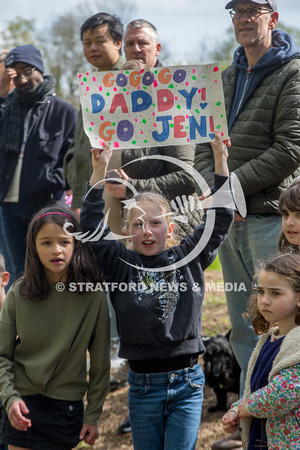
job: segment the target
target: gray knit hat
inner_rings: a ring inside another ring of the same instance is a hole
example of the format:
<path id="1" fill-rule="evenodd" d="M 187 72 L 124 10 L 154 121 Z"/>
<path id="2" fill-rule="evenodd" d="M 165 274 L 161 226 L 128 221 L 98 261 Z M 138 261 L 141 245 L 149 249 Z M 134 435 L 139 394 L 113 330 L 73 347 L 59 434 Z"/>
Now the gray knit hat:
<path id="1" fill-rule="evenodd" d="M 8 54 L 5 59 L 5 68 L 10 67 L 20 62 L 28 64 L 34 67 L 43 74 L 44 72 L 44 66 L 40 51 L 34 46 L 30 44 L 18 46 L 11 50 Z"/>

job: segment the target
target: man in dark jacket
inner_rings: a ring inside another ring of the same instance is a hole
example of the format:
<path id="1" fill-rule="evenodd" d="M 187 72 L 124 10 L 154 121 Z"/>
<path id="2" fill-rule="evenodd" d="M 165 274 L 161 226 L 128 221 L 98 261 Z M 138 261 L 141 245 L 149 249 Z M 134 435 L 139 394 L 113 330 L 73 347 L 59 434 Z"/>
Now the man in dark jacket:
<path id="1" fill-rule="evenodd" d="M 225 7 L 230 10 L 237 40 L 242 45 L 235 51 L 233 64 L 223 72 L 223 82 L 229 132 L 232 145 L 229 151 L 228 168 L 237 175 L 242 186 L 246 199 L 248 215 L 244 220 L 237 214 L 230 236 L 219 251 L 225 282 L 236 283 L 226 294 L 228 309 L 232 325 L 231 342 L 235 354 L 244 374 L 246 373 L 248 361 L 257 339 L 253 332 L 250 322 L 245 322 L 241 315 L 246 309 L 246 303 L 251 291 L 254 270 L 260 260 L 277 251 L 281 220 L 277 212 L 279 194 L 292 182 L 299 172 L 300 154 L 299 118 L 300 100 L 300 53 L 291 36 L 285 32 L 274 30 L 278 17 L 276 0 L 232 0 Z M 211 151 L 204 145 L 197 145 L 195 167 L 211 186 L 213 162 Z M 246 289 L 239 291 L 233 287 L 239 287 L 241 282 L 245 283 Z"/>
<path id="2" fill-rule="evenodd" d="M 272 0 L 249 1 L 233 0 L 226 5 L 226 9 L 232 9 L 231 14 L 237 40 L 241 45 L 234 54 L 234 63 L 223 72 L 223 81 L 228 123 L 232 146 L 229 151 L 229 167 L 239 178 L 246 198 L 248 214 L 245 221 L 236 213 L 236 220 L 229 237 L 220 250 L 220 256 L 225 282 L 244 282 L 247 288 L 247 292 L 226 292 L 227 303 L 232 324 L 231 343 L 242 370 L 246 373 L 248 360 L 256 340 L 249 323 L 245 322 L 241 316 L 245 309 L 245 303 L 250 295 L 254 269 L 260 259 L 264 259 L 270 254 L 276 252 L 281 222 L 277 212 L 279 195 L 292 181 L 299 171 L 300 155 L 299 116 L 300 100 L 300 54 L 291 36 L 281 31 L 274 30 L 278 17 L 276 1 Z M 212 156 L 205 145 L 197 145 L 195 167 L 210 185 L 212 178 Z"/>
<path id="3" fill-rule="evenodd" d="M 0 90 L 0 97 L 5 96 L 8 88 L 8 93 L 15 88 L 13 81 L 9 78 L 10 79 L 9 83 L 9 87 L 7 88 L 5 78 L 9 76 L 6 72 L 5 67 L 5 59 L 10 50 L 4 49 L 0 51 L 0 86 L 5 86 L 5 90 L 3 94 Z M 2 210 L 0 205 L 0 252 L 2 253 L 5 260 L 5 264 L 8 272 L 12 274 L 12 267 L 11 265 L 5 237 L 3 232 L 2 225 Z M 9 281 L 6 289 L 8 290 L 11 284 L 11 281 Z M 7 450 L 7 445 L 5 449 Z M 3 449 L 0 448 L 0 450 L 4 450 Z"/>
<path id="4" fill-rule="evenodd" d="M 234 53 L 234 63 L 223 72 L 223 83 L 229 133 L 232 145 L 229 150 L 228 166 L 230 171 L 236 174 L 243 188 L 247 206 L 247 216 L 244 220 L 236 213 L 235 222 L 227 240 L 220 248 L 219 254 L 223 272 L 224 281 L 227 285 L 226 299 L 232 327 L 230 341 L 242 372 L 240 392 L 242 395 L 248 362 L 258 338 L 254 333 L 251 322 L 243 319 L 242 315 L 246 310 L 247 301 L 252 291 L 253 273 L 259 262 L 278 250 L 278 240 L 281 227 L 281 219 L 277 211 L 280 193 L 289 186 L 299 172 L 300 154 L 299 116 L 300 104 L 300 56 L 299 51 L 290 35 L 279 30 L 274 30 L 278 17 L 276 0 L 232 0 L 224 7 L 230 10 L 237 40 L 240 45 Z M 212 184 L 213 156 L 207 145 L 196 145 L 195 167 L 211 187 Z M 226 448 L 216 442 L 212 448 Z"/>
<path id="5" fill-rule="evenodd" d="M 0 86 L 0 92 L 5 96 L 0 98 L 0 203 L 2 210 L 2 224 L 13 269 L 12 277 L 13 281 L 22 274 L 24 265 L 27 229 L 31 217 L 34 212 L 51 200 L 59 200 L 62 196 L 67 187 L 62 168 L 63 158 L 71 142 L 75 132 L 77 117 L 77 111 L 74 107 L 55 96 L 54 89 L 56 81 L 51 75 L 44 75 L 44 66 L 40 51 L 32 45 L 16 46 L 6 57 L 5 62 L 7 77 L 2 77 L 4 85 Z M 16 88 L 9 93 L 9 84 L 12 79 Z"/>

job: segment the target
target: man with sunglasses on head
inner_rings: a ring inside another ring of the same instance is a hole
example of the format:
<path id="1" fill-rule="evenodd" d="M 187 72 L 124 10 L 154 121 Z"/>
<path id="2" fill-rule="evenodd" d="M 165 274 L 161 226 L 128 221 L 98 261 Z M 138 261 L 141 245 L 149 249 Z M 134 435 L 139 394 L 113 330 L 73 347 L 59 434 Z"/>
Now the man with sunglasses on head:
<path id="1" fill-rule="evenodd" d="M 68 187 L 63 174 L 63 158 L 75 134 L 77 118 L 77 112 L 76 108 L 55 96 L 54 90 L 56 82 L 53 76 L 44 74 L 44 64 L 39 49 L 29 44 L 15 47 L 8 54 L 5 59 L 5 71 L 0 80 L 0 206 L 2 210 L 2 226 L 13 271 L 11 275 L 14 281 L 22 274 L 24 266 L 27 228 L 29 220 L 34 212 L 51 200 L 60 200 Z M 9 92 L 11 80 L 16 88 Z"/>
<path id="2" fill-rule="evenodd" d="M 300 53 L 289 33 L 274 29 L 279 18 L 276 0 L 232 0 L 226 4 L 225 9 L 230 10 L 236 38 L 240 45 L 234 53 L 234 61 L 222 74 L 229 134 L 232 145 L 229 149 L 228 167 L 230 171 L 236 174 L 243 188 L 247 206 L 247 215 L 244 220 L 236 211 L 235 222 L 227 239 L 220 248 L 219 255 L 222 267 L 224 281 L 229 286 L 239 286 L 243 282 L 247 290 L 227 290 L 226 298 L 232 329 L 230 340 L 234 352 L 242 371 L 240 394 L 243 393 L 245 376 L 249 359 L 258 338 L 254 333 L 251 322 L 243 319 L 242 315 L 246 310 L 247 300 L 251 294 L 254 270 L 258 263 L 277 251 L 281 222 L 277 210 L 280 193 L 290 185 L 295 176 L 299 175 L 300 153 L 299 115 L 300 107 Z M 209 146 L 200 143 L 196 148 L 195 167 L 211 187 L 213 177 L 213 155 Z M 235 448 L 235 443 L 230 447 L 227 439 L 226 442 L 215 443 L 212 448 Z"/>

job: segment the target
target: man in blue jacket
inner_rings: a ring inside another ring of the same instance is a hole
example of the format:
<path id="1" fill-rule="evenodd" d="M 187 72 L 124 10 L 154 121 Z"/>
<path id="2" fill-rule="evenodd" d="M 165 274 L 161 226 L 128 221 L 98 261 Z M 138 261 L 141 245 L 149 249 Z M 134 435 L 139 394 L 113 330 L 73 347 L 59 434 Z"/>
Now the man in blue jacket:
<path id="1" fill-rule="evenodd" d="M 1 93 L 0 104 L 0 203 L 2 210 L 2 224 L 13 269 L 12 277 L 13 281 L 23 273 L 27 229 L 30 218 L 35 211 L 51 200 L 59 200 L 68 186 L 63 175 L 63 158 L 72 140 L 75 133 L 77 119 L 77 111 L 74 107 L 55 96 L 54 89 L 56 82 L 52 75 L 44 75 L 44 66 L 40 51 L 32 45 L 22 45 L 14 48 L 5 58 L 6 77 L 2 77 Z M 12 79 L 15 87 L 9 94 L 9 84 Z"/>
<path id="2" fill-rule="evenodd" d="M 281 227 L 281 219 L 278 213 L 278 200 L 281 192 L 288 187 L 299 173 L 300 155 L 299 113 L 300 107 L 300 53 L 291 36 L 287 33 L 275 29 L 278 17 L 276 0 L 232 0 L 224 7 L 230 11 L 237 41 L 240 45 L 234 53 L 234 61 L 222 74 L 229 134 L 231 139 L 228 162 L 229 170 L 237 175 L 243 189 L 247 206 L 247 217 L 244 219 L 237 214 L 231 232 L 219 251 L 225 285 L 227 286 L 226 298 L 232 329 L 230 339 L 233 350 L 244 375 L 247 369 L 248 361 L 258 338 L 254 333 L 251 322 L 243 320 L 242 313 L 246 311 L 247 301 L 252 291 L 253 273 L 259 261 L 278 251 L 278 240 Z M 211 187 L 213 170 L 213 155 L 208 145 L 196 145 L 195 167 Z M 244 376 L 242 376 L 240 393 L 243 393 Z M 224 448 L 219 445 L 212 448 Z"/>

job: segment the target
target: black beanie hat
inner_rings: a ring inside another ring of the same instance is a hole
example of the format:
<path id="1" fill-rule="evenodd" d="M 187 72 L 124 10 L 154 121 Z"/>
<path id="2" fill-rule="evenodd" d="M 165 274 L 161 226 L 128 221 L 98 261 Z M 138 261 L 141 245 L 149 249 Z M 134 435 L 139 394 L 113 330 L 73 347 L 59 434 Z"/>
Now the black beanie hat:
<path id="1" fill-rule="evenodd" d="M 7 55 L 5 59 L 5 66 L 6 68 L 14 65 L 19 62 L 26 63 L 34 67 L 43 74 L 44 72 L 44 66 L 40 51 L 34 46 L 30 44 L 18 46 L 11 50 Z"/>

